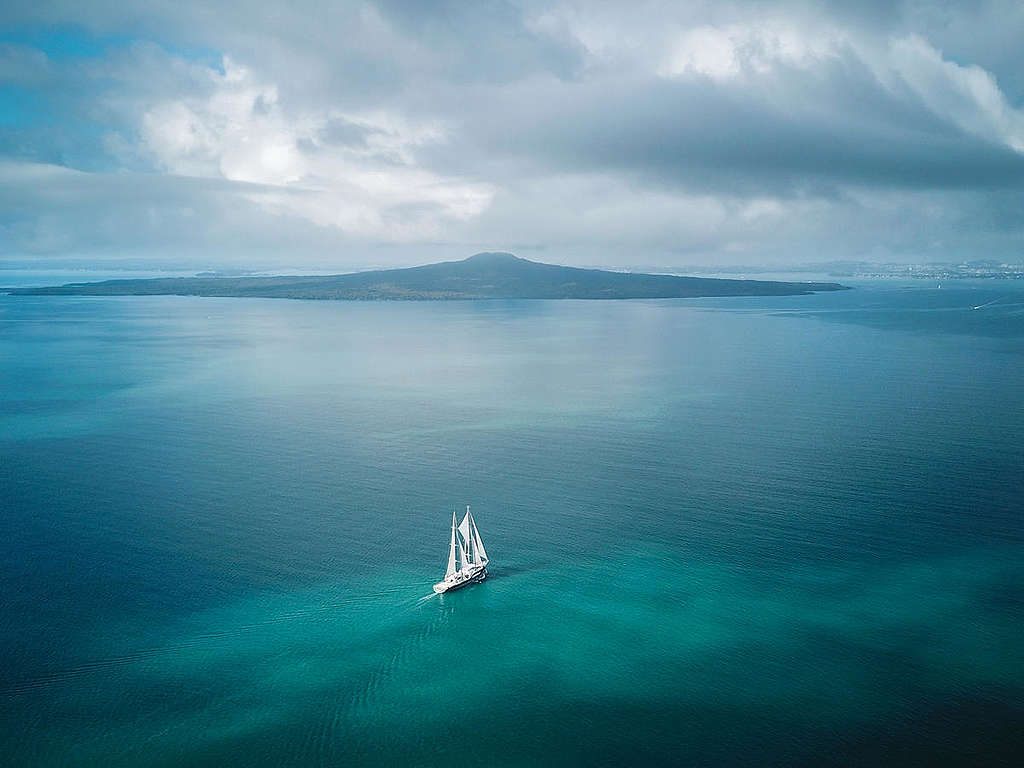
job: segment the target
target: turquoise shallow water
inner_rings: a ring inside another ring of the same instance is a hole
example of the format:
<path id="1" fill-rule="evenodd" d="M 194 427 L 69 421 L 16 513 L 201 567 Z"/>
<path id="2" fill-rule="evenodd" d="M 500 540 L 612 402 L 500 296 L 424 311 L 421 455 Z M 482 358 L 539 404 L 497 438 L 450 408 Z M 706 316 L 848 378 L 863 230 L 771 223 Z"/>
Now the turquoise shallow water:
<path id="1" fill-rule="evenodd" d="M 15 765 L 285 765 L 904 764 L 1015 765 L 1024 745 L 1024 518 L 1024 285 L 966 282 L 949 290 L 867 283 L 850 292 L 805 297 L 682 301 L 365 304 L 189 298 L 0 298 L 0 654 L 0 753 Z M 494 567 L 486 583 L 440 598 L 429 589 L 443 571 L 451 509 L 472 503 Z"/>

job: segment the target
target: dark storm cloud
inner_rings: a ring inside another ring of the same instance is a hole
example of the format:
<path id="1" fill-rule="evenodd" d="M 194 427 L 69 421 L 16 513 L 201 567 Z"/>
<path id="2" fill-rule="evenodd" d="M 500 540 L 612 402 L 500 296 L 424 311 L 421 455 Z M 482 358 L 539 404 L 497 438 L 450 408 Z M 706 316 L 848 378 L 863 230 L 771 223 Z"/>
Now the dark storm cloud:
<path id="1" fill-rule="evenodd" d="M 325 144 L 334 144 L 366 146 L 368 137 L 374 132 L 370 128 L 342 118 L 335 118 L 328 121 L 318 135 Z"/>
<path id="2" fill-rule="evenodd" d="M 737 88 L 698 78 L 685 81 L 627 81 L 568 87 L 561 83 L 517 94 L 468 119 L 467 128 L 482 153 L 469 161 L 483 164 L 488 156 L 517 155 L 521 167 L 556 168 L 565 172 L 634 171 L 659 184 L 740 194 L 788 194 L 848 183 L 893 187 L 955 189 L 1018 186 L 1024 184 L 1024 155 L 996 142 L 973 136 L 931 111 L 914 98 L 902 98 L 884 89 L 867 73 L 837 62 L 810 73 L 785 71 Z"/>
<path id="3" fill-rule="evenodd" d="M 378 5 L 383 15 L 406 37 L 431 52 L 431 68 L 457 82 L 467 81 L 497 83 L 511 82 L 540 72 L 568 79 L 577 74 L 584 64 L 585 53 L 580 46 L 564 39 L 554 39 L 529 28 L 525 23 L 521 4 L 498 0 L 484 0 L 468 3 L 455 0 L 427 3 L 410 0 L 383 0 Z"/>

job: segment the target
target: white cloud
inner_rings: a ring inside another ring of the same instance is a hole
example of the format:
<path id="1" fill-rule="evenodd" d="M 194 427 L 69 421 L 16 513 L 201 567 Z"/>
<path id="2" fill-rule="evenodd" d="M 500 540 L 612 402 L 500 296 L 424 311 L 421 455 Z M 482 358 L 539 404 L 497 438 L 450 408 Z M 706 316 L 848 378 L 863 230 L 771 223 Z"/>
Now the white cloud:
<path id="1" fill-rule="evenodd" d="M 417 149 L 447 139 L 445 126 L 437 121 L 413 121 L 391 110 L 347 111 L 333 107 L 293 109 L 281 103 L 277 84 L 261 81 L 252 70 L 225 56 L 222 73 L 208 69 L 209 92 L 199 96 L 162 101 L 147 108 L 140 119 L 141 148 L 165 171 L 181 175 L 210 177 L 304 190 L 310 194 L 293 195 L 262 191 L 249 196 L 270 212 L 301 216 L 320 226 L 340 228 L 348 233 L 395 241 L 442 236 L 448 224 L 478 215 L 491 202 L 492 186 L 434 172 L 417 164 Z M 330 129 L 340 124 L 355 134 L 352 140 L 334 141 Z"/>
<path id="2" fill-rule="evenodd" d="M 680 30 L 670 38 L 657 71 L 659 75 L 669 77 L 690 74 L 705 75 L 715 79 L 734 78 L 746 73 L 766 73 L 778 65 L 805 67 L 826 56 L 834 55 L 843 43 L 843 34 L 837 30 L 802 29 L 794 25 L 775 22 L 749 24 L 733 24 L 720 27 L 704 25 Z"/>
<path id="3" fill-rule="evenodd" d="M 891 40 L 887 63 L 891 69 L 878 71 L 879 78 L 893 89 L 906 85 L 936 114 L 949 120 L 968 132 L 989 140 L 1004 144 L 1019 152 L 1024 152 L 1024 111 L 1011 106 L 991 73 L 976 65 L 964 66 L 943 58 L 941 52 L 919 36 L 913 35 Z"/>
<path id="4" fill-rule="evenodd" d="M 677 75 L 691 72 L 717 78 L 731 77 L 739 74 L 741 65 L 737 39 L 727 31 L 707 26 L 703 26 L 681 32 L 673 47 L 669 51 L 659 73 L 665 76 Z"/>

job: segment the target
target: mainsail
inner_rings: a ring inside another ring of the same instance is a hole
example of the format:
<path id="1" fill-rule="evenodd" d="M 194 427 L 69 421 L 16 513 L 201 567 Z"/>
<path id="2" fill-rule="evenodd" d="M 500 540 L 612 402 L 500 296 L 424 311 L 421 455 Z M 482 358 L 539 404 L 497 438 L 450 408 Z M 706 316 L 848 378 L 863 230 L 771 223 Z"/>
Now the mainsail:
<path id="1" fill-rule="evenodd" d="M 461 538 L 457 538 L 456 541 L 457 546 L 459 555 L 459 562 L 463 570 L 469 563 L 467 556 L 466 550 L 462 542 Z"/>
<path id="2" fill-rule="evenodd" d="M 469 556 L 469 562 L 478 565 L 487 563 L 488 559 L 480 537 L 479 531 L 473 518 L 469 506 L 467 506 L 466 514 L 463 520 L 458 527 L 461 538 L 464 543 L 465 550 Z"/>
<path id="3" fill-rule="evenodd" d="M 488 558 L 485 550 L 477 527 L 475 521 L 472 517 L 467 506 L 467 517 L 469 518 L 472 535 L 475 559 L 474 562 L 487 564 Z"/>
<path id="4" fill-rule="evenodd" d="M 472 557 L 471 553 L 472 537 L 470 526 L 470 518 L 467 506 L 467 513 L 463 520 L 458 527 L 466 552 Z M 476 560 L 471 560 L 472 562 L 476 562 Z"/>

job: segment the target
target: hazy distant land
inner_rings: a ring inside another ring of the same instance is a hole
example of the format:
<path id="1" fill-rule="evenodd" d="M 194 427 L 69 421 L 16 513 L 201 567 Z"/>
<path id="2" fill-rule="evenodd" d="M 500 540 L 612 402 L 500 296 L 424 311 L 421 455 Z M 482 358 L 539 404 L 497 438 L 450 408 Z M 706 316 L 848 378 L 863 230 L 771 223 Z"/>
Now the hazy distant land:
<path id="1" fill-rule="evenodd" d="M 480 253 L 461 261 L 437 263 L 418 267 L 322 276 L 224 277 L 184 277 L 113 280 L 11 290 L 14 295 L 179 295 L 344 300 L 561 299 L 607 299 L 801 295 L 821 291 L 844 290 L 848 287 L 835 283 L 725 279 L 622 272 L 576 268 L 529 261 L 507 253 Z"/>

